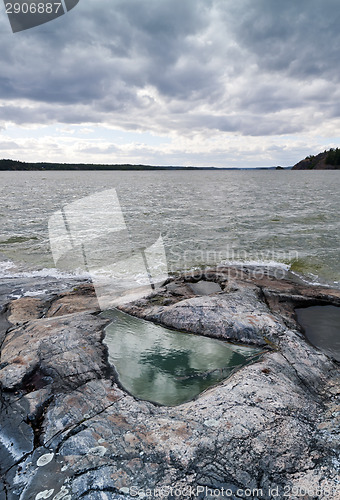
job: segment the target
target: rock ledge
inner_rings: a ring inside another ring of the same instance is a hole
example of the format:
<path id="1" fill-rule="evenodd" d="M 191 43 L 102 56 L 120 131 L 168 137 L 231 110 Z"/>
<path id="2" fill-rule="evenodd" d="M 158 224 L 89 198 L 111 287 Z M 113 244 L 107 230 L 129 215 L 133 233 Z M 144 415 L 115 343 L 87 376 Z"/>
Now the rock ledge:
<path id="1" fill-rule="evenodd" d="M 319 498 L 339 498 L 340 488 L 338 480 L 339 460 L 339 364 L 309 344 L 296 322 L 294 307 L 318 304 L 340 305 L 340 291 L 300 284 L 285 278 L 277 279 L 267 273 L 259 277 L 248 269 L 220 268 L 195 276 L 184 276 L 170 279 L 150 296 L 120 308 L 132 314 L 175 328 L 203 335 L 261 346 L 266 352 L 260 361 L 245 367 L 217 386 L 206 391 L 193 401 L 174 407 L 162 407 L 132 397 L 119 387 L 109 364 L 103 338 L 106 321 L 98 316 L 98 304 L 91 284 L 81 284 L 77 289 L 42 298 L 25 297 L 2 304 L 0 378 L 1 389 L 0 474 L 0 500 L 65 499 L 126 499 L 153 496 L 163 487 L 163 498 L 173 498 L 170 488 L 192 493 L 191 498 L 223 498 L 223 491 L 234 491 L 228 498 L 260 498 L 240 493 L 242 489 L 261 490 L 261 498 L 285 498 L 284 493 L 291 492 L 289 498 Z M 220 490 L 220 497 L 209 493 L 209 489 Z"/>

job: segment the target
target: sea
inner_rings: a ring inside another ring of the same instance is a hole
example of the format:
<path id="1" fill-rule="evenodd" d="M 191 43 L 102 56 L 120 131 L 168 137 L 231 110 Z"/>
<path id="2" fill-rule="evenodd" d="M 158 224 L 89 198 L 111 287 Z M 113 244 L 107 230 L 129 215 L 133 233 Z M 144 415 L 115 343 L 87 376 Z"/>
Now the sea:
<path id="1" fill-rule="evenodd" d="M 237 171 L 219 170 L 161 171 L 6 171 L 0 173 L 0 278 L 34 278 L 51 277 L 61 280 L 66 277 L 89 277 L 96 266 L 104 268 L 107 261 L 113 269 L 125 268 L 132 281 L 141 278 L 140 263 L 146 264 L 155 251 L 162 263 L 162 275 L 203 270 L 209 267 L 227 264 L 260 266 L 289 271 L 308 283 L 340 288 L 340 172 L 335 171 L 243 170 Z M 86 248 L 89 241 L 95 246 L 97 262 L 89 250 L 90 266 L 86 260 Z M 66 253 L 79 256 L 72 259 L 60 258 Z M 150 263 L 145 272 L 154 273 Z"/>

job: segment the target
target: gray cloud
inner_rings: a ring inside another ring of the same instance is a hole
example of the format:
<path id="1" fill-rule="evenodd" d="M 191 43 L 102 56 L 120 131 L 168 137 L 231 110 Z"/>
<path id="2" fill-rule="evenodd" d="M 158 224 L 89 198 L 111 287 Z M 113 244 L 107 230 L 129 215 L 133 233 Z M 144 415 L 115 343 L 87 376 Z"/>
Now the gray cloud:
<path id="1" fill-rule="evenodd" d="M 82 148 L 79 152 L 93 155 L 91 154 L 98 154 L 111 155 L 116 153 L 120 150 L 118 148 L 112 145 L 111 145 L 107 147 L 97 147 L 95 146 Z"/>
<path id="2" fill-rule="evenodd" d="M 222 0 L 104 0 L 82 0 L 72 12 L 46 25 L 14 35 L 7 30 L 1 29 L 0 78 L 0 120 L 18 123 L 107 123 L 128 129 L 141 128 L 165 133 L 174 131 L 182 135 L 195 130 L 216 130 L 254 136 L 296 133 L 311 128 L 310 115 L 320 112 L 321 120 L 339 117 L 337 89 L 339 85 L 338 50 L 340 43 L 338 0 L 287 0 L 283 2 L 268 0 L 229 2 Z M 317 80 L 323 81 L 319 86 L 311 87 Z"/>
<path id="3" fill-rule="evenodd" d="M 339 75 L 337 68 L 338 52 L 340 40 L 340 33 L 337 27 L 340 19 L 339 6 L 337 0 L 299 0 L 299 2 L 288 0 L 284 2 L 273 2 L 269 0 L 259 0 L 255 2 L 249 0 L 238 3 L 239 7 L 236 11 L 239 17 L 239 22 L 234 25 L 234 33 L 240 44 L 245 47 L 254 57 L 260 68 L 271 71 L 282 71 L 296 78 L 323 77 L 332 77 L 338 81 Z"/>

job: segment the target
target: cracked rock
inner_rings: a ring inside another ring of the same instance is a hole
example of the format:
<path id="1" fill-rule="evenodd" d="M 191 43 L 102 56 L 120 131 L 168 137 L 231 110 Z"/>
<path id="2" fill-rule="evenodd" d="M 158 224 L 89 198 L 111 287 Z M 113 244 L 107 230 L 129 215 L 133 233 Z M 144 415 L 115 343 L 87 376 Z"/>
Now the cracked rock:
<path id="1" fill-rule="evenodd" d="M 162 498 L 171 498 L 169 487 L 183 489 L 206 486 L 210 488 L 262 488 L 262 499 L 271 500 L 270 489 L 278 488 L 278 499 L 284 499 L 284 488 L 328 487 L 338 492 L 339 443 L 338 436 L 339 414 L 338 396 L 340 392 L 339 364 L 306 342 L 294 316 L 294 307 L 321 302 L 339 305 L 339 291 L 308 287 L 285 279 L 275 280 L 270 274 L 254 280 L 250 273 L 219 269 L 191 281 L 184 276 L 172 280 L 149 296 L 121 307 L 130 313 L 165 325 L 203 335 L 267 347 L 261 359 L 244 367 L 216 386 L 209 389 L 193 400 L 175 407 L 161 406 L 132 397 L 118 385 L 103 342 L 105 321 L 94 313 L 97 309 L 92 286 L 87 283 L 69 292 L 47 294 L 29 301 L 11 301 L 2 310 L 13 323 L 4 325 L 0 364 L 0 464 L 1 468 L 0 500 L 29 500 L 43 498 L 71 500 L 136 499 L 133 493 L 159 490 L 168 491 Z M 194 289 L 202 279 L 219 285 Z M 200 493 L 196 498 L 211 498 Z M 316 498 L 329 498 L 323 493 Z"/>

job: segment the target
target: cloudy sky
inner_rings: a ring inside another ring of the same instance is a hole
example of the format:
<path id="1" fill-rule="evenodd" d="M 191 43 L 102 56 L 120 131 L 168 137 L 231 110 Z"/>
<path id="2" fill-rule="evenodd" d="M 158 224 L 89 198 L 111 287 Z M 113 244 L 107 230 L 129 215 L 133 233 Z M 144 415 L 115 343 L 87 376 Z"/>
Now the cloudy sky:
<path id="1" fill-rule="evenodd" d="M 11 158 L 26 161 L 43 161 L 105 163 L 140 163 L 158 165 L 234 166 L 241 167 L 292 165 L 307 155 L 340 145 L 340 0 L 174 0 L 80 0 L 78 5 L 68 13 L 42 26 L 13 34 L 2 2 L 0 8 L 0 158 Z"/>

